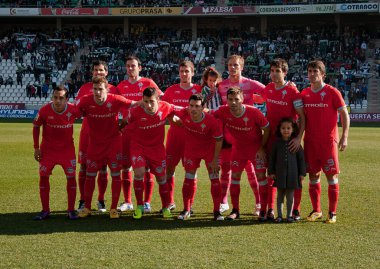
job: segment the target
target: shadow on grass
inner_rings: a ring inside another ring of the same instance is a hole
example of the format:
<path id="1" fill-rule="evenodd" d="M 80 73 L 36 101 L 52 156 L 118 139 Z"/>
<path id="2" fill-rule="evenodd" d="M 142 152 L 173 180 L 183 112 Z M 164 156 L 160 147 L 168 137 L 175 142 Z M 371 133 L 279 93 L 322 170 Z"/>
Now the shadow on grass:
<path id="1" fill-rule="evenodd" d="M 211 213 L 197 213 L 190 219 L 186 221 L 177 220 L 178 212 L 173 212 L 173 219 L 163 219 L 159 213 L 145 214 L 141 220 L 134 220 L 131 213 L 123 214 L 120 219 L 110 219 L 107 213 L 96 213 L 84 219 L 72 220 L 67 219 L 65 211 L 60 212 L 53 212 L 49 219 L 41 221 L 34 221 L 33 218 L 37 213 L 10 213 L 0 214 L 0 235 L 25 235 L 46 234 L 70 232 L 82 232 L 86 233 L 107 232 L 157 230 L 166 230 L 189 229 L 205 227 L 205 228 L 220 227 L 228 227 L 256 225 L 261 224 L 251 215 L 246 215 L 242 214 L 240 218 L 233 221 L 226 220 L 222 221 L 214 221 Z"/>

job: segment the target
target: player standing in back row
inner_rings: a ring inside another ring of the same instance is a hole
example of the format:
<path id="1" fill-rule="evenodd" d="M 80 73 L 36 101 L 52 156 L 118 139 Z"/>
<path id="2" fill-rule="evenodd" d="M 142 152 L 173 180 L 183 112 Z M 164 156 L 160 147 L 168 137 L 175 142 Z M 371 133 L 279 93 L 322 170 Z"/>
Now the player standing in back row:
<path id="1" fill-rule="evenodd" d="M 330 85 L 324 83 L 326 71 L 324 63 L 320 60 L 310 61 L 307 68 L 309 81 L 311 85 L 301 92 L 306 118 L 306 123 L 304 140 L 305 156 L 307 171 L 309 174 L 309 193 L 313 210 L 307 218 L 310 222 L 322 218 L 322 212 L 320 204 L 321 185 L 320 180 L 322 170 L 325 173 L 328 183 L 329 214 L 325 223 L 336 223 L 336 212 L 339 194 L 339 187 L 338 176 L 339 172 L 338 149 L 343 152 L 346 148 L 350 123 L 349 117 L 345 103 L 339 91 Z M 338 135 L 337 121 L 339 113 L 342 126 L 342 134 L 339 139 Z"/>

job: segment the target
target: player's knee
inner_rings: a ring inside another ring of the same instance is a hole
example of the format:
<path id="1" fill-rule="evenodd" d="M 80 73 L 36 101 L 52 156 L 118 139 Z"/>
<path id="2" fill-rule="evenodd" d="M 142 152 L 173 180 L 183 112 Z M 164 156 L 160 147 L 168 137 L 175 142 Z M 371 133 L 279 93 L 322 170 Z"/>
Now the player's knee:
<path id="1" fill-rule="evenodd" d="M 331 185 L 329 186 L 334 185 L 335 185 L 339 184 L 339 181 L 337 177 L 330 177 L 332 178 L 328 178 L 328 185 Z"/>
<path id="2" fill-rule="evenodd" d="M 185 178 L 188 179 L 195 180 L 197 177 L 196 173 L 194 171 L 190 171 L 185 173 Z"/>
<path id="3" fill-rule="evenodd" d="M 142 167 L 134 169 L 134 179 L 137 180 L 142 180 L 144 179 L 145 169 L 144 167 Z"/>
<path id="4" fill-rule="evenodd" d="M 258 177 L 258 183 L 260 187 L 268 185 L 268 181 L 266 177 L 262 178 L 259 179 Z"/>
<path id="5" fill-rule="evenodd" d="M 233 172 L 231 175 L 232 178 L 241 178 L 242 171 L 241 173 L 241 171 L 239 172 Z"/>
<path id="6" fill-rule="evenodd" d="M 219 175 L 220 174 L 216 173 L 209 172 L 209 178 L 211 181 L 215 180 L 219 180 Z"/>

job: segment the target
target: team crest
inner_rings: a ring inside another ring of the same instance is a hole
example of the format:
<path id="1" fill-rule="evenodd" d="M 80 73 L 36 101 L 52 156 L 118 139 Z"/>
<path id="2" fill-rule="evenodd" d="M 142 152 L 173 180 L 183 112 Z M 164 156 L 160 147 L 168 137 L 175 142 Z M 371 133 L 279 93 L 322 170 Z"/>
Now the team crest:
<path id="1" fill-rule="evenodd" d="M 248 124 L 249 118 L 248 117 L 244 117 L 243 120 L 245 124 L 246 128 L 247 126 L 247 122 Z"/>
<path id="2" fill-rule="evenodd" d="M 194 89 L 193 88 L 191 92 L 194 94 L 196 94 L 198 92 Z"/>
<path id="3" fill-rule="evenodd" d="M 159 110 L 158 115 L 160 119 L 161 120 L 162 120 L 162 116 L 163 112 L 161 110 L 160 112 Z"/>
<path id="4" fill-rule="evenodd" d="M 106 105 L 109 110 L 111 110 L 112 104 L 111 103 L 107 103 L 107 105 Z"/>
<path id="5" fill-rule="evenodd" d="M 323 101 L 325 96 L 327 95 L 325 94 L 327 93 L 323 92 L 319 95 L 321 96 L 321 100 Z"/>
<path id="6" fill-rule="evenodd" d="M 282 92 L 282 99 L 284 99 L 285 95 L 286 97 L 287 92 L 288 91 L 284 90 Z"/>
<path id="7" fill-rule="evenodd" d="M 69 111 L 66 115 L 68 119 L 69 122 L 72 115 Z"/>
<path id="8" fill-rule="evenodd" d="M 142 89 L 140 88 L 144 85 L 143 84 L 142 82 L 139 82 L 138 85 L 140 89 Z"/>
<path id="9" fill-rule="evenodd" d="M 201 124 L 202 131 L 203 133 L 206 126 L 204 123 Z"/>
<path id="10" fill-rule="evenodd" d="M 239 162 L 238 161 L 234 161 L 230 164 L 233 166 L 237 166 L 235 167 L 239 166 Z"/>

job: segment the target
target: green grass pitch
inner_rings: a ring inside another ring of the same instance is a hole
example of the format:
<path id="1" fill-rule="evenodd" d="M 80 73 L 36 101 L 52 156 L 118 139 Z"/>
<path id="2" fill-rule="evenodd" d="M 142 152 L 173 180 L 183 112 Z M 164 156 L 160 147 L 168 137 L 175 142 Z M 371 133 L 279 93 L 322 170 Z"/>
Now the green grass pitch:
<path id="1" fill-rule="evenodd" d="M 198 190 L 194 206 L 195 214 L 189 221 L 163 220 L 157 213 L 160 203 L 156 184 L 152 204 L 154 212 L 138 221 L 132 219 L 131 213 L 122 215 L 122 219 L 110 220 L 107 214 L 96 214 L 86 219 L 75 221 L 68 221 L 65 214 L 66 202 L 65 180 L 61 168 L 56 167 L 51 178 L 51 207 L 54 213 L 50 220 L 40 222 L 32 221 L 33 216 L 41 209 L 38 192 L 38 164 L 33 158 L 32 133 L 32 123 L 0 123 L 0 245 L 0 268 L 204 268 L 380 268 L 379 212 L 379 175 L 380 129 L 355 127 L 350 130 L 348 150 L 340 155 L 341 168 L 342 172 L 340 178 L 341 192 L 336 225 L 328 225 L 321 222 L 311 223 L 304 221 L 294 224 L 260 224 L 252 216 L 254 200 L 246 178 L 242 179 L 241 204 L 242 219 L 231 222 L 212 222 L 212 203 L 208 179 L 204 168 L 199 171 Z M 176 192 L 177 214 L 182 208 L 181 190 L 183 178 L 183 170 L 180 166 L 177 170 Z M 306 217 L 311 209 L 306 180 L 303 191 L 302 216 Z M 327 186 L 325 178 L 322 179 L 322 211 L 327 214 Z M 110 185 L 108 186 L 106 205 L 110 206 Z M 80 126 L 76 123 L 75 128 L 76 145 Z"/>

